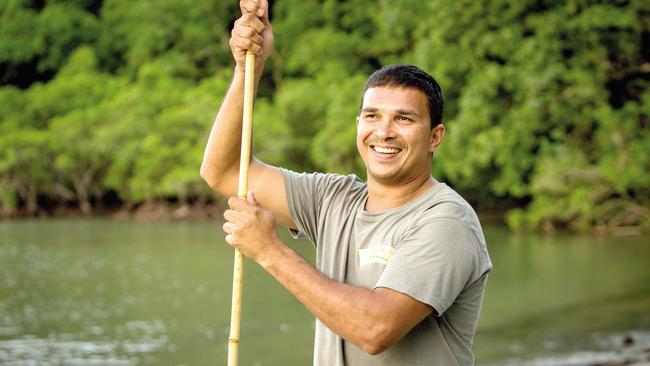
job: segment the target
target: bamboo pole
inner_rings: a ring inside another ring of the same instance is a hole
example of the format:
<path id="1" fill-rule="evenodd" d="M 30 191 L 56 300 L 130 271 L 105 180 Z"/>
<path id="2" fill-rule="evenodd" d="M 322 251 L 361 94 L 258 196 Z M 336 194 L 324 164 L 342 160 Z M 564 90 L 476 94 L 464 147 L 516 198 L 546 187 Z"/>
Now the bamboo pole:
<path id="1" fill-rule="evenodd" d="M 238 196 L 243 199 L 247 199 L 248 185 L 248 175 L 251 151 L 252 123 L 252 119 L 254 95 L 254 73 L 255 55 L 249 51 L 246 54 L 244 97 L 242 134 L 239 177 L 238 192 Z M 238 348 L 240 340 L 241 303 L 243 279 L 243 256 L 239 250 L 235 249 L 233 277 L 230 332 L 228 342 L 228 366 L 237 366 L 238 362 Z"/>

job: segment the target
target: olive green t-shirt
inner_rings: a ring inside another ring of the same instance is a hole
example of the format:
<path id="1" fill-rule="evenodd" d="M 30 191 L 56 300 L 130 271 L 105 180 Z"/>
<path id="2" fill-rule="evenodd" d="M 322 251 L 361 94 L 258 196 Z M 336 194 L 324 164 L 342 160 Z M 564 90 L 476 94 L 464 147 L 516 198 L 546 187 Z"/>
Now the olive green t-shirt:
<path id="1" fill-rule="evenodd" d="M 474 359 L 471 348 L 477 324 L 488 273 L 492 268 L 480 223 L 471 206 L 446 184 L 438 183 L 428 191 L 405 205 L 379 213 L 369 213 L 364 210 L 367 194 L 367 184 L 353 175 L 346 176 L 316 173 L 308 174 L 282 170 L 290 213 L 299 230 L 293 235 L 309 238 L 316 245 L 316 266 L 324 275 L 341 282 L 371 289 L 383 287 L 401 292 L 433 307 L 433 313 L 417 325 L 400 341 L 378 355 L 369 355 L 353 344 L 342 339 L 317 319 L 314 352 L 314 366 L 392 365 L 473 365 Z"/>

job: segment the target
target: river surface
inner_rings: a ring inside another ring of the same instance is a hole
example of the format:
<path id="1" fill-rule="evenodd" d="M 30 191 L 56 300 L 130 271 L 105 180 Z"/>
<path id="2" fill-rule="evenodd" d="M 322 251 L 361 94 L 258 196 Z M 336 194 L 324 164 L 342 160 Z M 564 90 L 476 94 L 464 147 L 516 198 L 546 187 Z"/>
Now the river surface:
<path id="1" fill-rule="evenodd" d="M 0 365 L 225 365 L 229 324 L 233 253 L 224 242 L 220 223 L 140 222 L 100 219 L 0 220 Z M 650 237 L 614 238 L 562 235 L 547 237 L 532 235 L 514 235 L 500 226 L 486 226 L 485 232 L 495 268 L 490 277 L 474 347 L 478 365 L 580 365 L 612 359 L 626 340 L 650 347 Z M 314 319 L 293 297 L 255 264 L 247 260 L 245 268 L 240 355 L 240 365 L 311 365 Z M 314 250 L 308 242 L 291 240 L 283 234 L 284 239 L 308 259 L 313 260 Z"/>

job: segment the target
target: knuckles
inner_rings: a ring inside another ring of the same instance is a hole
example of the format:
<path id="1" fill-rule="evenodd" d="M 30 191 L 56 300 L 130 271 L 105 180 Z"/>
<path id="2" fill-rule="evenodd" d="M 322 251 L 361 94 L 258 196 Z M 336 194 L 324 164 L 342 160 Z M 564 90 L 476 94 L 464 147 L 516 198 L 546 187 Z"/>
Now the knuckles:
<path id="1" fill-rule="evenodd" d="M 246 28 L 242 29 L 240 34 L 245 37 L 252 37 L 257 34 L 253 29 L 249 27 L 244 27 Z"/>
<path id="2" fill-rule="evenodd" d="M 230 197 L 228 200 L 228 204 L 230 208 L 224 211 L 223 216 L 226 221 L 223 225 L 223 230 L 229 234 L 240 233 L 253 229 L 259 226 L 267 227 L 269 225 L 274 226 L 274 216 L 257 205 L 253 203 L 241 200 L 240 198 L 234 197 Z"/>
<path id="3" fill-rule="evenodd" d="M 265 26 L 262 22 L 257 16 L 251 13 L 248 13 L 243 15 L 234 22 L 234 27 L 241 30 L 241 29 L 249 27 L 261 33 L 265 28 Z"/>

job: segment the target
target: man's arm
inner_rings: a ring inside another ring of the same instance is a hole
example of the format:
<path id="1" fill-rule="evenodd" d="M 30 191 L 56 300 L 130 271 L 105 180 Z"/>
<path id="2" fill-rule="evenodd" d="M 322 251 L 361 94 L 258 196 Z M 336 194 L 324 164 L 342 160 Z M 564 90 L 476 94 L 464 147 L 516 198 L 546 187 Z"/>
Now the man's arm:
<path id="1" fill-rule="evenodd" d="M 234 197 L 229 200 L 230 209 L 223 214 L 227 220 L 223 228 L 228 234 L 225 241 L 238 249 L 246 256 L 254 260 L 273 276 L 331 330 L 347 340 L 357 345 L 369 354 L 377 354 L 388 348 L 400 340 L 416 325 L 433 311 L 432 307 L 405 294 L 386 288 L 369 289 L 352 286 L 329 279 L 282 242 L 277 237 L 273 215 L 258 206 L 251 191 L 248 202 Z"/>
<path id="2" fill-rule="evenodd" d="M 345 339 L 357 345 L 367 353 L 373 355 L 378 354 L 398 342 L 416 325 L 432 312 L 432 308 L 428 305 L 418 301 L 405 294 L 386 288 L 368 289 L 349 285 L 331 280 L 318 271 L 286 245 L 277 245 L 277 250 L 272 252 L 258 263 L 273 276 L 330 329 Z"/>
<path id="3" fill-rule="evenodd" d="M 283 177 L 279 169 L 252 159 L 249 174 L 249 183 L 256 196 L 249 194 L 250 203 L 235 197 L 229 199 L 230 210 L 226 211 L 224 229 L 227 233 L 226 241 L 260 264 L 297 298 L 317 317 L 333 331 L 371 354 L 377 354 L 397 342 L 411 329 L 432 312 L 431 307 L 399 292 L 385 288 L 373 290 L 351 286 L 327 278 L 278 239 L 275 227 L 275 221 L 296 229 L 289 212 Z M 233 81 L 215 121 L 207 146 L 200 174 L 212 188 L 226 196 L 236 196 L 239 167 L 243 98 L 243 86 L 246 49 L 252 50 L 257 54 L 256 77 L 256 87 L 259 81 L 264 62 L 270 53 L 272 35 L 267 16 L 268 3 L 263 0 L 259 8 L 251 1 L 242 0 L 240 4 L 243 15 L 235 24 L 230 44 L 237 64 Z M 265 10 L 256 13 L 260 7 Z M 264 209 L 258 206 L 255 198 Z"/>
<path id="4" fill-rule="evenodd" d="M 235 23 L 231 34 L 230 45 L 236 64 L 233 80 L 215 120 L 206 148 L 201 168 L 201 176 L 214 190 L 225 196 L 237 195 L 241 141 L 245 64 L 245 54 L 248 49 L 256 54 L 255 81 L 255 89 L 257 89 L 266 60 L 272 52 L 273 42 L 272 29 L 268 19 L 268 2 L 263 0 L 258 3 L 250 0 L 243 0 L 239 2 L 243 14 Z M 284 189 L 284 180 L 279 169 L 252 158 L 249 171 L 249 186 L 256 191 L 259 202 L 267 209 L 275 214 L 278 222 L 292 228 L 296 227 L 291 218 Z"/>

